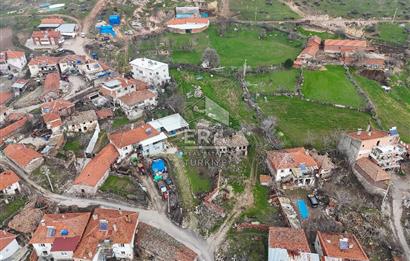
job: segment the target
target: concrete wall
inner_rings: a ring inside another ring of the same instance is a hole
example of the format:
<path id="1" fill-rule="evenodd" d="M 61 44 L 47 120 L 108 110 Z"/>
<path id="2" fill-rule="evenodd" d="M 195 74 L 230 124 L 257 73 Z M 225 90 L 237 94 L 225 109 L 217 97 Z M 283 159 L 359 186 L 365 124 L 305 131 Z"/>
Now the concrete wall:
<path id="1" fill-rule="evenodd" d="M 352 169 L 353 173 L 364 188 L 367 192 L 371 194 L 376 195 L 384 196 L 387 190 L 376 186 L 371 183 L 364 177 L 354 168 Z"/>
<path id="2" fill-rule="evenodd" d="M 30 173 L 39 167 L 44 163 L 44 158 L 42 157 L 38 158 L 37 158 L 31 161 L 28 165 L 24 167 L 24 170 L 29 173 Z"/>

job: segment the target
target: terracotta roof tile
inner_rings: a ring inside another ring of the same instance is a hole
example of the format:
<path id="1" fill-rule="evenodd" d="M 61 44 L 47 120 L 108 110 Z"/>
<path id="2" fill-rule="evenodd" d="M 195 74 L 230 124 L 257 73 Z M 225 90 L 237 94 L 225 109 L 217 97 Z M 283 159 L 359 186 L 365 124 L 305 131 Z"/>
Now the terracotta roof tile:
<path id="1" fill-rule="evenodd" d="M 325 47 L 328 46 L 332 46 L 349 47 L 368 47 L 368 42 L 365 40 L 342 40 L 328 39 L 324 41 Z"/>
<path id="2" fill-rule="evenodd" d="M 51 92 L 58 92 L 58 91 L 60 87 L 60 76 L 58 72 L 48 73 L 45 79 L 44 84 L 43 95 L 47 94 Z"/>
<path id="3" fill-rule="evenodd" d="M 269 230 L 268 248 L 275 248 L 286 249 L 290 252 L 297 253 L 305 252 L 303 253 L 309 253 L 311 252 L 307 238 L 303 229 L 297 229 L 285 227 L 270 227 Z"/>
<path id="4" fill-rule="evenodd" d="M 109 240 L 113 244 L 128 244 L 132 243 L 138 223 L 138 212 L 124 211 L 109 209 L 96 208 L 93 213 L 78 247 L 74 253 L 74 258 L 81 258 L 89 260 L 93 258 L 96 253 L 98 245 L 105 240 Z M 100 220 L 106 220 L 109 228 L 105 231 L 100 230 Z"/>
<path id="5" fill-rule="evenodd" d="M 48 18 L 43 18 L 40 23 L 43 24 L 64 24 L 64 20 L 62 18 L 56 17 L 46 17 Z"/>
<path id="6" fill-rule="evenodd" d="M 149 99 L 153 98 L 157 96 L 156 94 L 148 90 L 142 90 L 140 91 L 135 91 L 120 97 L 119 98 L 123 103 L 129 106 L 133 106 L 139 103 Z"/>
<path id="7" fill-rule="evenodd" d="M 349 233 L 343 234 L 318 232 L 317 233 L 324 255 L 329 257 L 340 258 L 348 260 L 365 261 L 369 260 L 366 254 L 357 239 L 353 234 Z M 339 244 L 340 239 L 342 239 L 347 237 L 349 246 L 348 249 L 342 250 L 340 249 Z"/>
<path id="8" fill-rule="evenodd" d="M 57 99 L 50 102 L 43 103 L 40 108 L 44 111 L 58 113 L 62 110 L 76 106 L 72 102 L 65 100 L 61 99 Z"/>
<path id="9" fill-rule="evenodd" d="M 90 218 L 91 212 L 85 212 L 83 213 L 75 213 L 53 214 L 45 214 L 33 235 L 31 241 L 30 239 L 30 244 L 52 243 L 58 238 L 71 238 L 79 236 L 82 236 L 88 222 Z M 55 235 L 53 236 L 48 235 L 48 227 L 54 227 L 55 231 Z M 62 234 L 62 230 L 67 230 L 68 234 L 66 235 Z"/>
<path id="10" fill-rule="evenodd" d="M 4 91 L 0 92 L 0 105 L 4 105 L 5 104 L 12 99 L 14 95 L 13 94 L 12 92 L 7 91 Z"/>
<path id="11" fill-rule="evenodd" d="M 6 189 L 9 186 L 19 181 L 20 179 L 14 172 L 10 170 L 7 170 L 1 173 L 0 174 L 0 190 Z"/>
<path id="12" fill-rule="evenodd" d="M 363 141 L 364 140 L 368 140 L 377 139 L 389 136 L 389 132 L 386 131 L 374 130 L 370 132 L 370 133 L 366 131 L 361 131 L 360 133 L 356 132 L 352 132 L 348 133 L 349 136 L 355 139 Z"/>
<path id="13" fill-rule="evenodd" d="M 277 170 L 279 169 L 283 169 L 296 168 L 303 164 L 307 167 L 316 167 L 317 169 L 317 164 L 315 160 L 307 153 L 303 147 L 298 148 L 286 149 L 274 151 L 268 151 L 267 158 L 273 168 Z"/>
<path id="14" fill-rule="evenodd" d="M 5 139 L 14 134 L 25 125 L 28 119 L 27 117 L 24 117 L 19 120 L 1 129 L 0 130 L 0 143 Z"/>
<path id="15" fill-rule="evenodd" d="M 154 128 L 149 124 L 144 124 L 144 125 L 125 131 L 120 131 L 113 133 L 109 134 L 109 139 L 113 145 L 114 144 L 117 148 L 122 148 L 129 145 L 136 144 L 144 140 L 149 138 L 160 134 L 160 132 Z"/>
<path id="16" fill-rule="evenodd" d="M 377 182 L 390 180 L 390 178 L 389 174 L 372 161 L 368 158 L 362 158 L 358 160 L 357 161 L 354 167 L 361 174 L 366 176 L 372 180 L 373 182 Z"/>
<path id="17" fill-rule="evenodd" d="M 111 166 L 119 156 L 118 152 L 112 144 L 108 144 L 90 161 L 87 164 L 81 172 L 79 176 L 74 180 L 74 184 L 78 184 L 90 186 L 94 187 L 103 177 L 106 172 Z"/>
<path id="18" fill-rule="evenodd" d="M 48 113 L 43 115 L 43 121 L 47 124 L 51 125 L 51 128 L 59 127 L 63 125 L 62 122 L 60 115 L 56 113 Z"/>
<path id="19" fill-rule="evenodd" d="M 42 156 L 42 155 L 36 151 L 22 144 L 9 144 L 4 150 L 5 155 L 11 160 L 13 161 L 21 167 L 26 167 L 29 163 L 35 159 L 43 157 Z"/>
<path id="20" fill-rule="evenodd" d="M 59 57 L 47 56 L 38 56 L 31 59 L 28 64 L 31 65 L 55 65 L 55 66 L 57 65 L 60 58 Z"/>
<path id="21" fill-rule="evenodd" d="M 16 235 L 10 233 L 4 230 L 0 230 L 0 251 L 1 251 L 6 247 L 15 239 L 16 239 Z"/>
<path id="22" fill-rule="evenodd" d="M 107 108 L 103 108 L 103 109 L 96 111 L 97 117 L 100 119 L 104 119 L 109 118 L 114 116 L 114 114 L 112 110 L 113 109 Z"/>
<path id="23" fill-rule="evenodd" d="M 5 52 L 7 57 L 7 59 L 17 59 L 22 57 L 25 56 L 25 53 L 21 51 L 13 51 L 9 50 Z"/>
<path id="24" fill-rule="evenodd" d="M 272 179 L 272 177 L 268 175 L 260 175 L 259 180 L 260 180 L 260 184 L 264 184 L 269 183 Z"/>
<path id="25" fill-rule="evenodd" d="M 60 38 L 61 36 L 61 32 L 57 31 L 50 30 L 48 31 L 33 31 L 32 33 L 32 37 L 35 38 Z"/>

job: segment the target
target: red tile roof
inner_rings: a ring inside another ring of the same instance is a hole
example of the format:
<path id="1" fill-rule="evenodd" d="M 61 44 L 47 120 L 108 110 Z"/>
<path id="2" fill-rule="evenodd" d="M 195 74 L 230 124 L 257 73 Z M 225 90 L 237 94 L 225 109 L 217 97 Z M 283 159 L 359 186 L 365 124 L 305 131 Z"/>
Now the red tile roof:
<path id="1" fill-rule="evenodd" d="M 0 174 L 0 190 L 6 189 L 9 186 L 19 181 L 20 179 L 14 172 L 10 170 L 7 170 L 1 173 Z"/>
<path id="2" fill-rule="evenodd" d="M 0 105 L 4 105 L 5 104 L 12 99 L 14 95 L 13 94 L 12 92 L 7 91 L 4 91 L 0 92 Z"/>
<path id="3" fill-rule="evenodd" d="M 98 245 L 105 240 L 109 240 L 113 244 L 128 244 L 132 243 L 138 223 L 138 212 L 124 211 L 109 209 L 96 208 L 95 209 L 77 249 L 74 254 L 75 258 L 91 260 L 96 253 Z M 106 220 L 108 225 L 108 230 L 104 231 L 100 230 L 100 220 Z"/>
<path id="4" fill-rule="evenodd" d="M 75 106 L 75 104 L 69 101 L 61 99 L 57 99 L 50 102 L 43 103 L 41 106 L 42 111 L 43 110 L 46 110 L 51 113 L 51 112 L 56 113 L 60 113 L 60 111 Z"/>
<path id="5" fill-rule="evenodd" d="M 129 145 L 136 144 L 142 141 L 157 135 L 161 133 L 149 124 L 144 124 L 144 125 L 125 131 L 120 131 L 112 133 L 108 135 L 109 139 L 113 145 L 114 144 L 116 148 L 122 148 L 127 146 Z"/>
<path id="6" fill-rule="evenodd" d="M 298 168 L 302 163 L 307 167 L 318 167 L 316 161 L 307 153 L 303 147 L 298 148 L 286 149 L 274 151 L 267 151 L 267 158 L 272 167 L 277 170 L 280 169 Z"/>
<path id="7" fill-rule="evenodd" d="M 46 17 L 48 18 L 43 18 L 40 23 L 43 24 L 64 24 L 64 20 L 62 18 L 56 17 Z"/>
<path id="8" fill-rule="evenodd" d="M 58 238 L 71 238 L 75 237 L 82 236 L 88 222 L 90 218 L 91 212 L 85 212 L 83 213 L 75 213 L 53 214 L 45 214 L 33 235 L 31 241 L 30 239 L 30 244 L 35 244 L 48 243 L 52 244 Z M 48 234 L 48 227 L 55 227 L 55 236 L 49 236 Z M 62 235 L 62 230 L 67 230 L 69 235 Z"/>
<path id="9" fill-rule="evenodd" d="M 324 43 L 325 47 L 328 46 L 349 47 L 368 47 L 368 44 L 366 40 L 342 40 L 326 39 Z"/>
<path id="10" fill-rule="evenodd" d="M 142 90 L 140 91 L 135 91 L 120 97 L 119 98 L 123 103 L 129 106 L 133 106 L 145 101 L 146 100 L 153 98 L 157 96 L 156 94 L 148 90 Z"/>
<path id="11" fill-rule="evenodd" d="M 90 186 L 94 187 L 103 177 L 107 170 L 109 170 L 111 166 L 119 156 L 118 152 L 112 144 L 108 144 L 90 161 L 87 164 L 81 172 L 79 176 L 74 180 L 74 184 L 78 185 L 78 184 Z"/>
<path id="12" fill-rule="evenodd" d="M 269 230 L 268 248 L 276 248 L 285 249 L 290 252 L 297 253 L 305 252 L 303 253 L 309 253 L 311 252 L 307 238 L 303 229 L 297 229 L 285 227 L 270 227 Z"/>
<path id="13" fill-rule="evenodd" d="M 16 239 L 16 235 L 10 233 L 4 230 L 0 230 L 0 251 L 1 251 L 5 248 L 15 239 Z"/>
<path id="14" fill-rule="evenodd" d="M 260 180 L 260 184 L 264 184 L 269 183 L 272 179 L 272 177 L 268 175 L 260 175 L 259 180 Z"/>
<path id="15" fill-rule="evenodd" d="M 81 236 L 76 236 L 74 237 L 59 237 L 54 240 L 52 247 L 50 251 L 52 252 L 63 251 L 74 251 L 77 247 L 81 239 Z"/>
<path id="16" fill-rule="evenodd" d="M 5 155 L 11 160 L 21 167 L 25 167 L 32 161 L 38 158 L 42 158 L 42 155 L 36 151 L 22 144 L 9 144 L 4 150 Z"/>
<path id="17" fill-rule="evenodd" d="M 15 51 L 7 50 L 9 51 L 5 51 L 7 58 L 8 59 L 18 59 L 26 55 L 25 54 L 25 53 L 21 51 Z"/>
<path id="18" fill-rule="evenodd" d="M 48 31 L 33 31 L 32 33 L 32 37 L 35 38 L 61 38 L 61 34 L 60 31 L 56 31 L 50 30 Z"/>
<path id="19" fill-rule="evenodd" d="M 191 24 L 207 24 L 209 23 L 209 19 L 203 18 L 176 18 L 169 20 L 167 23 L 167 25 L 174 25 Z"/>
<path id="20" fill-rule="evenodd" d="M 48 73 L 45 79 L 44 84 L 43 95 L 45 95 L 51 92 L 58 92 L 58 91 L 60 87 L 60 76 L 58 72 Z"/>
<path id="21" fill-rule="evenodd" d="M 113 109 L 107 108 L 106 108 L 96 111 L 97 116 L 99 119 L 103 119 L 110 118 L 114 116 L 114 114 L 112 110 Z"/>
<path id="22" fill-rule="evenodd" d="M 53 128 L 59 127 L 63 125 L 62 121 L 59 114 L 55 113 L 48 113 L 43 115 L 43 121 L 47 124 L 48 124 Z"/>
<path id="23" fill-rule="evenodd" d="M 353 234 L 349 233 L 342 234 L 332 233 L 326 233 L 317 231 L 317 234 L 324 256 L 339 258 L 348 260 L 365 261 L 369 260 L 366 254 L 357 239 Z M 344 238 L 348 238 L 349 249 L 341 250 L 339 246 L 339 241 Z"/>
<path id="24" fill-rule="evenodd" d="M 352 132 L 348 133 L 349 136 L 354 139 L 361 140 L 361 141 L 368 140 L 377 139 L 389 136 L 389 132 L 386 131 L 374 130 L 370 132 L 364 131 L 356 132 Z"/>
<path id="25" fill-rule="evenodd" d="M 358 160 L 357 160 L 354 167 L 360 174 L 364 175 L 367 179 L 370 178 L 372 182 L 388 181 L 390 178 L 389 174 L 368 158 L 362 158 Z"/>
<path id="26" fill-rule="evenodd" d="M 28 65 L 57 65 L 60 58 L 59 57 L 47 56 L 38 56 L 33 58 L 29 61 Z"/>
<path id="27" fill-rule="evenodd" d="M 27 117 L 24 117 L 19 120 L 1 129 L 0 130 L 0 143 L 5 139 L 14 134 L 25 125 L 28 119 Z"/>
<path id="28" fill-rule="evenodd" d="M 81 63 L 85 63 L 86 59 L 86 56 L 82 55 L 79 55 L 74 54 L 70 55 L 67 55 L 60 58 L 59 63 L 76 63 L 80 62 Z"/>

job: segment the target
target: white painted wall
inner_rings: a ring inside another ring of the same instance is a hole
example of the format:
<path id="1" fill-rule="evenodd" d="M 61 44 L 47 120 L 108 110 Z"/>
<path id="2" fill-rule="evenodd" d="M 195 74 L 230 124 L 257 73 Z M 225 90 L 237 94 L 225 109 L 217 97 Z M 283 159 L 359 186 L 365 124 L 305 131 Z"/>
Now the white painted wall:
<path id="1" fill-rule="evenodd" d="M 134 78 L 151 84 L 155 86 L 160 86 L 164 84 L 170 79 L 168 66 L 167 64 L 163 64 L 154 68 L 148 68 L 141 65 L 136 64 L 132 64 L 133 70 L 132 68 L 133 76 Z"/>
<path id="2" fill-rule="evenodd" d="M 3 193 L 8 195 L 12 195 L 16 194 L 16 188 L 19 192 L 21 189 L 20 184 L 17 182 L 14 183 L 2 190 Z"/>
<path id="3" fill-rule="evenodd" d="M 33 247 L 36 252 L 37 256 L 39 257 L 43 256 L 47 256 L 51 254 L 50 253 L 52 246 L 50 243 L 45 243 L 47 244 L 33 244 Z M 44 252 L 45 250 L 46 252 L 46 253 Z"/>
<path id="4" fill-rule="evenodd" d="M 0 251 L 0 260 L 4 260 L 8 258 L 17 252 L 20 248 L 20 247 L 17 242 L 15 238 L 12 242 L 11 242 L 4 248 Z"/>

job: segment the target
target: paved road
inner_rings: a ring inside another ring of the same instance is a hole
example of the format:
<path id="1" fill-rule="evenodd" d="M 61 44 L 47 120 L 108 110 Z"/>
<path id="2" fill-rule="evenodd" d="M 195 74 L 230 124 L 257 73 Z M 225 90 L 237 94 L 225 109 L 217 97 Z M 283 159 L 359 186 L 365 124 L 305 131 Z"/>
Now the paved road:
<path id="1" fill-rule="evenodd" d="M 26 182 L 44 197 L 61 205 L 67 206 L 74 205 L 85 207 L 94 205 L 98 205 L 102 207 L 126 210 L 139 212 L 139 220 L 152 226 L 160 229 L 167 233 L 199 254 L 199 260 L 210 261 L 214 260 L 212 251 L 206 241 L 193 232 L 189 230 L 179 227 L 171 222 L 164 213 L 161 213 L 155 210 L 144 209 L 135 207 L 124 203 L 111 202 L 103 199 L 92 199 L 80 198 L 72 196 L 55 194 L 46 190 L 31 180 L 26 172 L 9 160 L 0 152 L 0 163 L 8 166 Z"/>

